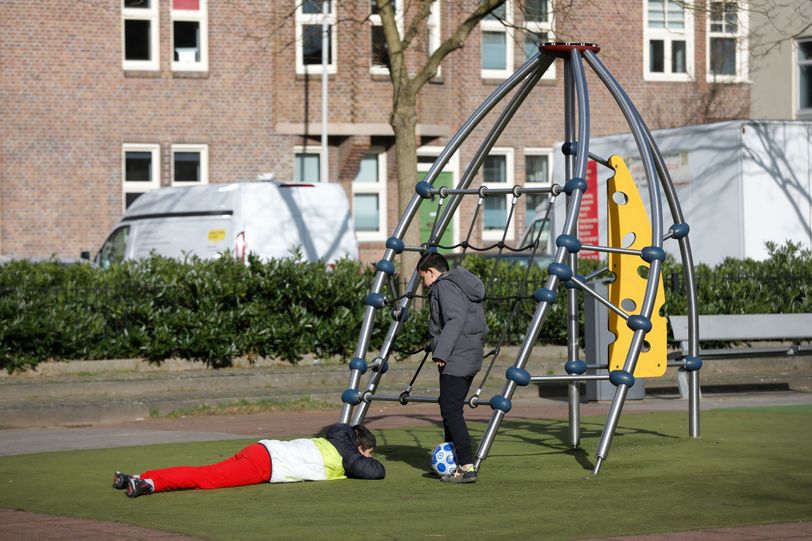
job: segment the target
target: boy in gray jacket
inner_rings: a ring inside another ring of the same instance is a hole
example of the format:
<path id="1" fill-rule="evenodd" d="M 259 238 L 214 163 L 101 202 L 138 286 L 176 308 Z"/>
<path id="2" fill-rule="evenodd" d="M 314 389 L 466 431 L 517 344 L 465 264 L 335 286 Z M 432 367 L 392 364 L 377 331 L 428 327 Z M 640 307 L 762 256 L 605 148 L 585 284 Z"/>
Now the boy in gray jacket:
<path id="1" fill-rule="evenodd" d="M 453 442 L 459 468 L 455 475 L 442 477 L 443 481 L 469 483 L 477 481 L 477 474 L 473 467 L 473 457 L 471 441 L 463 413 L 464 403 L 474 377 L 481 367 L 484 353 L 484 341 L 489 329 L 485 321 L 483 304 L 485 289 L 479 278 L 460 266 L 450 271 L 446 258 L 436 252 L 423 255 L 418 264 L 418 270 L 425 285 L 429 288 L 430 316 L 428 328 L 431 339 L 430 348 L 440 374 L 440 387 L 439 404 L 447 441 Z"/>

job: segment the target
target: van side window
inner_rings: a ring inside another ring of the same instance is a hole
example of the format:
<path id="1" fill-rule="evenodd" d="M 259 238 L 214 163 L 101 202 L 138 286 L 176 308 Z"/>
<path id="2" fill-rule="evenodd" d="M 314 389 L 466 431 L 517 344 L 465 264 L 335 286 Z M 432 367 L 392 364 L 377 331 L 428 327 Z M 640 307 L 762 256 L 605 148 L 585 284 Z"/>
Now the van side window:
<path id="1" fill-rule="evenodd" d="M 98 258 L 98 264 L 105 269 L 109 268 L 111 264 L 122 262 L 124 259 L 130 231 L 130 226 L 125 226 L 115 230 L 107 239 L 100 250 Z"/>

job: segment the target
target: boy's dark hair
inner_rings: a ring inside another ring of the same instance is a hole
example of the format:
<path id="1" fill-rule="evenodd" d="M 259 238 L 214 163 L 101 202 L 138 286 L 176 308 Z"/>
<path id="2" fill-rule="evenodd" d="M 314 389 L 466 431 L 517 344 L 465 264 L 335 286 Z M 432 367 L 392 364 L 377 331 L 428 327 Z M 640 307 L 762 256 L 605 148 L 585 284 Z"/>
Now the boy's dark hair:
<path id="1" fill-rule="evenodd" d="M 353 428 L 357 445 L 361 447 L 364 450 L 375 449 L 376 445 L 376 439 L 373 433 L 365 427 L 361 425 L 354 425 Z"/>
<path id="2" fill-rule="evenodd" d="M 442 273 L 449 271 L 449 266 L 448 262 L 444 256 L 435 252 L 430 252 L 422 256 L 418 263 L 417 269 L 421 272 L 427 272 L 431 267 Z"/>

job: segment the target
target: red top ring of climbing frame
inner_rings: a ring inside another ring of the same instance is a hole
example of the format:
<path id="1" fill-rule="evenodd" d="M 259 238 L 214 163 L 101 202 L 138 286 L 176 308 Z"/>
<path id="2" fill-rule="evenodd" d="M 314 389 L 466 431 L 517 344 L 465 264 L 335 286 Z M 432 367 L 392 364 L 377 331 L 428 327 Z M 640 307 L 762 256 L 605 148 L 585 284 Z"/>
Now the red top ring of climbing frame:
<path id="1" fill-rule="evenodd" d="M 586 51 L 590 51 L 597 54 L 601 49 L 598 45 L 591 43 L 558 42 L 546 42 L 538 46 L 541 51 L 560 57 L 564 57 L 569 56 L 570 51 L 574 49 L 582 52 Z"/>

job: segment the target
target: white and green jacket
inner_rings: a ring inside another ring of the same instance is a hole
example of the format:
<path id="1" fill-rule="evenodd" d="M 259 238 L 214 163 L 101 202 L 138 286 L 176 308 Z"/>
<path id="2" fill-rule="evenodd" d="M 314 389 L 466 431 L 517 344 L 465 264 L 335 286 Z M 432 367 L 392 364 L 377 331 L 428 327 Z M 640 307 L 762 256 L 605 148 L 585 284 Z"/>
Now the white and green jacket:
<path id="1" fill-rule="evenodd" d="M 271 440 L 263 440 L 259 442 L 266 447 L 271 457 L 272 472 L 270 482 L 275 483 L 342 479 L 346 478 L 341 456 L 333 445 L 324 438 L 314 438 L 310 439 L 298 439 L 289 441 Z"/>
<path id="2" fill-rule="evenodd" d="M 362 455 L 358 450 L 352 428 L 346 424 L 335 424 L 328 428 L 324 438 L 311 438 L 286 441 L 274 440 L 263 440 L 259 442 L 268 450 L 271 460 L 271 483 L 343 479 L 347 477 L 363 479 L 384 479 L 385 470 L 382 464 L 373 458 Z"/>

